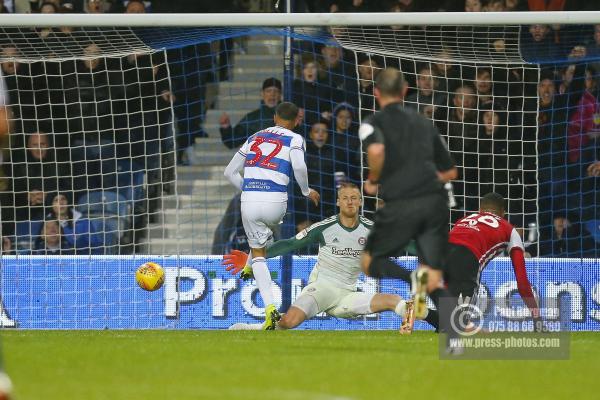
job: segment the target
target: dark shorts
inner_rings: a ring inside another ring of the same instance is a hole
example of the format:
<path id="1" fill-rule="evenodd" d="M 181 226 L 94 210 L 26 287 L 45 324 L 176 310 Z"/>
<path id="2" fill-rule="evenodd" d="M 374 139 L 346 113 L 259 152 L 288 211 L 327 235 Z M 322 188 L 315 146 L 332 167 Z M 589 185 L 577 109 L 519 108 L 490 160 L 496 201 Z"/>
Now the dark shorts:
<path id="1" fill-rule="evenodd" d="M 411 239 L 415 239 L 419 261 L 435 269 L 444 269 L 445 259 L 448 243 L 449 212 L 447 205 L 447 197 L 443 194 L 432 194 L 426 196 L 392 201 L 387 203 L 375 213 L 374 225 L 368 238 L 365 248 L 373 257 L 395 257 L 405 254 L 404 249 Z"/>
<path id="2" fill-rule="evenodd" d="M 476 297 L 479 283 L 479 263 L 474 254 L 467 248 L 463 246 L 454 244 L 449 244 L 444 276 L 448 289 L 453 296 L 457 297 L 462 294 L 463 300 L 466 296 L 472 299 Z"/>

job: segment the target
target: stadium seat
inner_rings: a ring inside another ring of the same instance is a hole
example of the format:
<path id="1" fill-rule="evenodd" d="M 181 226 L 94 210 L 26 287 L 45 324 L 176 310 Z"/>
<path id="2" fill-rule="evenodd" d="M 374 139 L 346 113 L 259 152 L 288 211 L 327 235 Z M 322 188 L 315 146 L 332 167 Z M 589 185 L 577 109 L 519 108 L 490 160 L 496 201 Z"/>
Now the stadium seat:
<path id="1" fill-rule="evenodd" d="M 586 222 L 585 223 L 585 229 L 589 232 L 596 243 L 600 243 L 600 220 L 591 220 Z"/>
<path id="2" fill-rule="evenodd" d="M 145 172 L 140 165 L 127 159 L 117 160 L 117 180 L 116 184 L 118 193 L 124 197 L 129 201 L 134 212 L 144 212 L 144 176 Z"/>
<path id="3" fill-rule="evenodd" d="M 113 217 L 118 219 L 119 230 L 124 231 L 130 224 L 127 200 L 121 195 L 115 192 L 109 191 L 93 191 L 82 196 L 77 203 L 77 210 L 81 212 L 90 219 L 94 219 L 94 217 L 102 217 L 104 218 Z"/>
<path id="4" fill-rule="evenodd" d="M 105 250 L 105 254 L 119 254 L 118 249 L 120 236 L 119 217 L 110 216 L 106 217 L 91 218 L 90 222 L 93 232 L 103 232 L 103 246 Z"/>
<path id="5" fill-rule="evenodd" d="M 33 248 L 35 241 L 40 234 L 44 221 L 21 221 L 16 223 L 15 234 L 15 250 L 19 253 L 25 253 L 29 252 Z"/>

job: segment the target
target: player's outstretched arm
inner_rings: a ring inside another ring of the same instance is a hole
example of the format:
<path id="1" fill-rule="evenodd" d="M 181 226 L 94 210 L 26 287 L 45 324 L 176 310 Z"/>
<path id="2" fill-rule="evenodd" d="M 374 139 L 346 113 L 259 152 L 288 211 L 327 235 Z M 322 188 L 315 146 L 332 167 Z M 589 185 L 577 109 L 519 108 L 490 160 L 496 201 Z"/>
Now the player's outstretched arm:
<path id="1" fill-rule="evenodd" d="M 529 281 L 527 276 L 523 249 L 519 247 L 513 247 L 510 251 L 510 255 L 517 283 L 518 290 L 525 303 L 529 309 L 534 319 L 539 319 L 539 310 L 537 302 L 535 298 Z"/>
<path id="2" fill-rule="evenodd" d="M 316 228 L 311 230 L 304 230 L 292 238 L 280 240 L 267 247 L 266 258 L 271 258 L 286 254 L 305 247 L 311 244 L 319 241 L 320 233 Z M 248 254 L 238 250 L 233 250 L 228 254 L 224 255 L 222 263 L 226 270 L 235 275 L 241 271 L 246 266 Z"/>

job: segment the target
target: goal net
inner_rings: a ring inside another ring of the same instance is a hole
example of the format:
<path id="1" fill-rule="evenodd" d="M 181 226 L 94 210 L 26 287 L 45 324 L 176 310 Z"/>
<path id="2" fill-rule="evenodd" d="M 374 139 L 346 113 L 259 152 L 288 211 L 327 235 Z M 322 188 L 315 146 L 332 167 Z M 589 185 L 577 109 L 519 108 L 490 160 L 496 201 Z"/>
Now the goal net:
<path id="1" fill-rule="evenodd" d="M 315 207 L 290 185 L 288 212 L 275 238 L 287 238 L 336 212 L 336 188 L 346 180 L 361 185 L 369 171 L 357 132 L 362 120 L 378 110 L 373 88 L 378 72 L 390 66 L 402 70 L 409 88 L 404 104 L 428 117 L 441 133 L 460 171 L 449 196 L 451 222 L 478 209 L 480 196 L 495 190 L 507 199 L 507 216 L 521 233 L 530 256 L 579 258 L 579 265 L 592 268 L 600 250 L 599 154 L 600 110 L 596 80 L 600 72 L 600 30 L 590 25 L 557 29 L 545 25 L 453 26 L 375 26 L 277 28 L 231 27 L 207 28 L 163 27 L 4 28 L 0 29 L 1 97 L 8 120 L 1 153 L 0 212 L 3 239 L 0 326 L 84 328 L 169 327 L 224 328 L 233 322 L 260 319 L 264 311 L 253 283 L 242 283 L 222 271 L 219 257 L 232 249 L 249 249 L 241 221 L 239 195 L 223 176 L 224 167 L 250 134 L 273 124 L 274 106 L 285 98 L 301 107 L 303 116 L 296 131 L 305 137 L 309 184 L 321 193 L 321 204 Z M 286 308 L 306 283 L 315 258 L 278 258 L 269 263 L 276 284 L 275 297 Z M 134 268 L 151 259 L 166 267 L 166 284 L 159 292 L 144 292 L 134 285 Z M 490 291 L 515 285 L 502 262 L 491 266 L 482 279 Z M 543 271 L 549 262 L 533 269 L 530 279 L 537 288 L 552 280 L 578 279 L 569 261 L 557 276 Z M 408 295 L 407 285 L 361 278 L 361 289 Z M 388 328 L 399 324 L 393 317 L 370 317 L 341 324 L 349 328 Z M 377 196 L 364 196 L 363 214 L 370 218 L 382 202 Z M 337 328 L 339 323 L 321 316 L 306 327 Z M 297 251 L 297 255 L 315 255 L 319 245 Z"/>

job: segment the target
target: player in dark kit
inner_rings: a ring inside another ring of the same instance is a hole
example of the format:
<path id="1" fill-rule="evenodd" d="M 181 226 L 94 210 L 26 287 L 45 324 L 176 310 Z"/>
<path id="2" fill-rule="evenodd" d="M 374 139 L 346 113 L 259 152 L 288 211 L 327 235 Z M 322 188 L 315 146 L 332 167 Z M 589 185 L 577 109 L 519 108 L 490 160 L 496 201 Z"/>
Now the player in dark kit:
<path id="1" fill-rule="evenodd" d="M 449 249 L 445 277 L 449 290 L 454 297 L 462 296 L 473 299 L 477 294 L 481 273 L 487 264 L 497 255 L 507 250 L 510 256 L 517 282 L 518 291 L 529 309 L 534 320 L 539 320 L 539 309 L 526 273 L 523 242 L 516 230 L 504 217 L 505 208 L 503 197 L 496 193 L 488 193 L 481 198 L 479 212 L 467 216 L 457 221 L 449 235 Z"/>
<path id="2" fill-rule="evenodd" d="M 424 318 L 427 314 L 425 288 L 437 307 L 442 297 L 450 297 L 443 285 L 442 275 L 448 243 L 449 210 L 447 204 L 447 193 L 442 185 L 457 177 L 457 171 L 443 140 L 431 121 L 412 110 L 404 108 L 402 102 L 407 89 L 401 72 L 391 67 L 380 72 L 376 80 L 374 94 L 382 110 L 365 121 L 360 127 L 359 134 L 367 153 L 367 160 L 370 171 L 365 187 L 367 193 L 374 194 L 379 184 L 381 197 L 386 204 L 376 212 L 372 231 L 368 238 L 362 258 L 362 269 L 368 276 L 407 279 L 408 272 L 391 261 L 389 257 L 400 255 L 411 239 L 415 240 L 421 267 L 414 276 L 413 290 L 420 289 L 415 294 L 415 317 Z M 443 312 L 439 321 L 443 331 L 450 323 Z"/>

